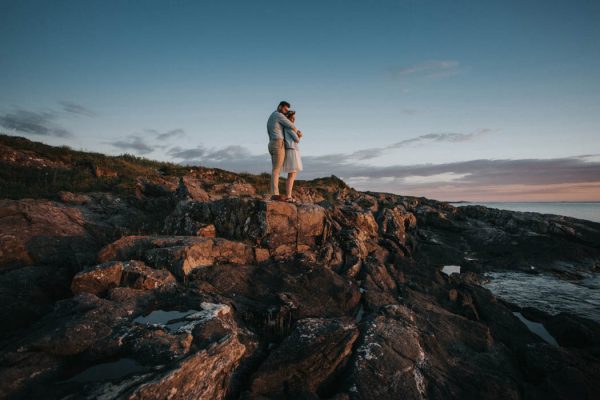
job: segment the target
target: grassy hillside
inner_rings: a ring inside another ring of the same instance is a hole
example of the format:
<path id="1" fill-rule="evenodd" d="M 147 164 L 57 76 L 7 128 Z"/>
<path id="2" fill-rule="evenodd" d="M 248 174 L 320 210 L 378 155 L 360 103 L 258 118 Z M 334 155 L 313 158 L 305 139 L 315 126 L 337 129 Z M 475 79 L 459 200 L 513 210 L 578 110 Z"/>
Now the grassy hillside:
<path id="1" fill-rule="evenodd" d="M 187 166 L 174 163 L 157 161 L 129 154 L 111 156 L 99 153 L 73 150 L 67 146 L 51 146 L 22 137 L 0 134 L 0 197 L 15 199 L 28 197 L 33 198 L 55 198 L 59 191 L 67 191 L 76 193 L 96 191 L 106 191 L 125 196 L 135 194 L 136 178 L 142 176 L 150 178 L 190 176 L 202 177 L 209 176 L 213 180 L 223 183 L 241 181 L 252 184 L 259 194 L 267 193 L 269 185 L 269 174 L 232 173 L 227 171 L 197 166 Z M 318 179 L 311 181 L 298 181 L 297 187 L 327 184 L 338 187 L 346 185 L 336 177 Z M 285 179 L 281 179 L 281 185 L 285 185 Z"/>

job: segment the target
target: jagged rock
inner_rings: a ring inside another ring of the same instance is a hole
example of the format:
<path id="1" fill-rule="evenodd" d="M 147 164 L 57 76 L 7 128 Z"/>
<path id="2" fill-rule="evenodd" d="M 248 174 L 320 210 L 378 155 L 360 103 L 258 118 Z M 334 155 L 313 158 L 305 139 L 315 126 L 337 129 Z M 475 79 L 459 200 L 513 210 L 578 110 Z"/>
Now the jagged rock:
<path id="1" fill-rule="evenodd" d="M 403 206 L 397 206 L 393 208 L 383 208 L 379 217 L 379 227 L 381 232 L 384 237 L 390 237 L 398 241 L 403 244 L 406 244 L 407 240 L 407 236 L 406 234 L 408 230 L 413 229 L 417 226 L 417 220 L 414 214 L 406 211 Z"/>
<path id="2" fill-rule="evenodd" d="M 226 398 L 235 370 L 251 350 L 242 343 L 244 335 L 232 318 L 230 308 L 225 305 L 202 303 L 203 310 L 186 318 L 191 321 L 186 325 L 182 326 L 177 332 L 168 334 L 161 330 L 147 331 L 130 335 L 125 339 L 126 345 L 135 354 L 139 354 L 150 362 L 174 359 L 173 363 L 155 373 L 146 374 L 141 381 L 135 377 L 123 380 L 116 388 L 106 384 L 86 393 L 86 398 L 93 398 L 108 395 L 133 399 L 161 399 L 165 398 L 180 399 L 196 398 L 219 399 Z"/>
<path id="3" fill-rule="evenodd" d="M 149 250 L 145 253 L 144 258 L 149 264 L 155 267 L 162 267 L 166 268 L 179 278 L 183 278 L 190 274 L 194 269 L 198 268 L 211 266 L 216 263 L 251 264 L 255 263 L 254 253 L 251 247 L 242 243 L 229 241 L 224 239 L 216 238 L 204 238 L 204 241 L 188 245 L 156 248 Z"/>
<path id="4" fill-rule="evenodd" d="M 513 381 L 518 374 L 512 367 L 503 347 L 494 345 L 486 326 L 458 317 L 437 307 L 411 308 L 400 305 L 389 305 L 383 309 L 383 315 L 373 315 L 364 322 L 363 333 L 346 387 L 351 398 L 371 399 L 403 397 L 411 399 L 434 398 L 488 398 L 492 399 L 519 398 L 519 388 Z"/>
<path id="5" fill-rule="evenodd" d="M 255 263 L 254 252 L 250 246 L 220 238 L 210 238 L 187 236 L 128 236 L 120 239 L 104 248 L 99 252 L 98 261 L 103 262 L 110 260 L 127 260 L 132 259 L 143 260 L 149 265 L 156 268 L 166 268 L 177 277 L 182 278 L 186 276 L 195 268 L 210 266 L 216 263 L 250 264 Z"/>
<path id="6" fill-rule="evenodd" d="M 359 333 L 352 319 L 324 319 L 310 318 L 298 321 L 294 330 L 269 356 L 257 371 L 253 374 L 251 386 L 252 397 L 282 398 L 306 392 L 314 394 L 321 393 L 327 393 L 328 385 L 332 384 L 339 373 L 344 367 L 351 353 L 352 346 Z"/>
<path id="7" fill-rule="evenodd" d="M 322 207 L 312 204 L 295 205 L 290 203 L 274 201 L 266 201 L 253 198 L 227 198 L 209 202 L 180 202 L 175 211 L 165 222 L 165 232 L 178 234 L 195 235 L 207 226 L 214 225 L 217 236 L 235 240 L 242 240 L 264 248 L 268 248 L 272 257 L 280 259 L 291 257 L 296 252 L 310 251 L 323 237 L 325 226 L 325 211 Z"/>
<path id="8" fill-rule="evenodd" d="M 126 262 L 114 261 L 103 263 L 87 269 L 77 274 L 73 279 L 71 286 L 71 290 L 76 294 L 84 292 L 91 293 L 97 295 L 103 295 L 111 288 L 119 286 L 125 286 L 137 289 L 145 290 L 154 289 L 158 287 L 175 281 L 175 278 L 167 270 L 158 270 L 147 267 L 143 262 L 133 260 Z"/>
<path id="9" fill-rule="evenodd" d="M 234 370 L 244 355 L 245 348 L 235 336 L 227 336 L 222 340 L 213 344 L 207 348 L 191 355 L 180 362 L 177 367 L 147 383 L 141 385 L 127 398 L 131 399 L 187 399 L 192 398 L 223 399 L 226 393 L 228 382 Z"/>
<path id="10" fill-rule="evenodd" d="M 208 239 L 186 236 L 151 236 L 133 235 L 131 236 L 125 236 L 107 245 L 100 250 L 97 257 L 99 263 L 118 260 L 125 261 L 132 259 L 142 259 L 147 251 L 155 248 L 179 246 L 189 245 L 197 243 L 204 243 Z"/>

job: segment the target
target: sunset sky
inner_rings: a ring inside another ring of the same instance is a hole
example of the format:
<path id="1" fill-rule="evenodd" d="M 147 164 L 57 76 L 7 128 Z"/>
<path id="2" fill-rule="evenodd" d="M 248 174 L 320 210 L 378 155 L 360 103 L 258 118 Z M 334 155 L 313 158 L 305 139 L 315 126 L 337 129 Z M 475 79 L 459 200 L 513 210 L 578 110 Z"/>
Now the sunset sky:
<path id="1" fill-rule="evenodd" d="M 42 142 L 110 154 L 134 153 L 148 158 L 252 172 L 268 171 L 266 120 L 280 100 L 289 100 L 297 113 L 297 125 L 305 134 L 300 145 L 305 168 L 298 177 L 305 179 L 336 174 L 355 188 L 424 196 L 445 200 L 500 201 L 600 200 L 600 0 L 452 1 L 405 0 L 337 1 L 252 1 L 130 0 L 126 1 L 0 0 L 0 131 Z"/>

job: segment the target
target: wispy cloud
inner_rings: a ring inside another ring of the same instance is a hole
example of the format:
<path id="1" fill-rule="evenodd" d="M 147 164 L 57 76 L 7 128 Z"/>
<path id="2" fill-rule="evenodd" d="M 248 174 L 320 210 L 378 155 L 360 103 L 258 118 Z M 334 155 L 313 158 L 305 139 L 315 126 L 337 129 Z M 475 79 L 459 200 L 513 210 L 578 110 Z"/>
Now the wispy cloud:
<path id="1" fill-rule="evenodd" d="M 141 137 L 137 135 L 129 135 L 126 140 L 117 140 L 107 143 L 113 146 L 122 150 L 129 151 L 139 154 L 143 155 L 148 154 L 154 151 L 155 147 L 149 144 Z"/>
<path id="2" fill-rule="evenodd" d="M 185 162 L 189 161 L 202 159 L 206 153 L 206 149 L 202 146 L 198 146 L 195 148 L 184 149 L 179 146 L 175 146 L 167 151 L 167 154 L 171 156 L 174 159 L 182 160 Z"/>
<path id="3" fill-rule="evenodd" d="M 389 151 L 405 147 L 445 142 L 450 143 L 456 143 L 470 141 L 492 132 L 492 130 L 487 128 L 468 133 L 431 133 L 400 141 L 384 147 L 364 149 L 355 152 L 349 155 L 349 158 L 360 160 L 366 160 L 379 157 Z"/>
<path id="4" fill-rule="evenodd" d="M 178 146 L 172 148 L 167 151 L 167 154 L 176 159 L 187 161 L 200 160 L 204 162 L 216 163 L 229 162 L 235 160 L 253 159 L 254 156 L 244 147 L 236 145 L 234 146 L 230 146 L 220 149 L 207 149 L 202 146 L 189 149 L 183 149 Z"/>
<path id="5" fill-rule="evenodd" d="M 163 132 L 153 129 L 144 129 L 142 133 L 134 133 L 129 135 L 124 139 L 118 139 L 111 141 L 105 143 L 122 150 L 134 152 L 134 153 L 144 155 L 151 153 L 158 149 L 164 149 L 170 146 L 164 143 L 174 138 L 185 136 L 185 131 L 180 128 L 169 130 Z M 166 153 L 174 158 L 178 158 L 183 160 L 194 159 L 202 156 L 204 150 L 194 149 L 182 149 L 178 147 L 173 147 Z"/>
<path id="6" fill-rule="evenodd" d="M 19 109 L 18 110 L 0 115 L 0 126 L 6 129 L 13 130 L 18 132 L 43 136 L 72 137 L 72 133 L 67 130 L 56 123 L 57 113 L 53 111 L 46 111 L 38 112 Z"/>
<path id="7" fill-rule="evenodd" d="M 389 68 L 388 71 L 389 77 L 395 79 L 400 79 L 409 76 L 423 76 L 431 78 L 435 78 L 457 74 L 459 70 L 460 63 L 455 60 L 431 60 L 420 63 L 406 66 L 397 66 Z"/>
<path id="8" fill-rule="evenodd" d="M 59 103 L 62 107 L 65 112 L 72 114 L 90 117 L 96 116 L 95 112 L 94 112 L 80 104 L 74 102 L 66 101 L 60 101 Z"/>
<path id="9" fill-rule="evenodd" d="M 180 128 L 176 128 L 178 129 L 174 129 L 163 132 L 160 132 L 154 129 L 146 129 L 145 132 L 149 133 L 155 137 L 155 139 L 163 141 L 168 140 L 174 138 L 181 137 L 185 136 L 185 131 Z"/>

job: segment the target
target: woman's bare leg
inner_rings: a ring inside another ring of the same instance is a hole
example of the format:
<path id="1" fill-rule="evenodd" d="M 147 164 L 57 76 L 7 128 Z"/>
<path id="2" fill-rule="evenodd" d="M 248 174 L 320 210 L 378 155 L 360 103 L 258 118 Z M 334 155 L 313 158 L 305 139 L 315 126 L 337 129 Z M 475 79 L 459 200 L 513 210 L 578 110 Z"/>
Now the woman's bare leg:
<path id="1" fill-rule="evenodd" d="M 288 177 L 286 181 L 286 198 L 288 198 L 288 199 L 292 197 L 292 192 L 295 178 L 297 173 L 295 172 L 290 172 L 289 174 L 288 172 Z"/>

